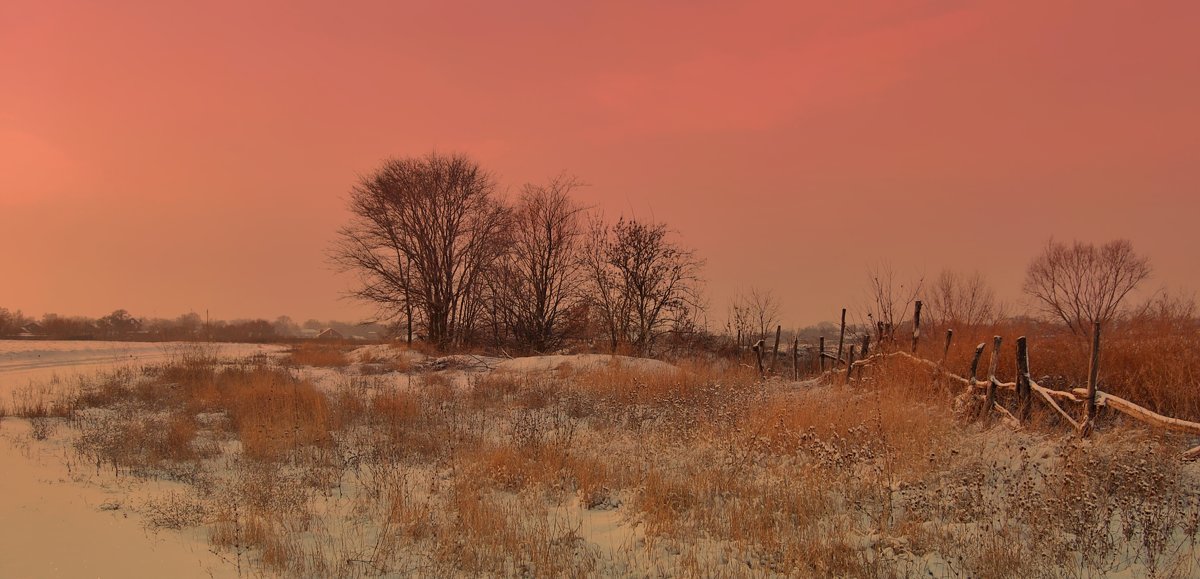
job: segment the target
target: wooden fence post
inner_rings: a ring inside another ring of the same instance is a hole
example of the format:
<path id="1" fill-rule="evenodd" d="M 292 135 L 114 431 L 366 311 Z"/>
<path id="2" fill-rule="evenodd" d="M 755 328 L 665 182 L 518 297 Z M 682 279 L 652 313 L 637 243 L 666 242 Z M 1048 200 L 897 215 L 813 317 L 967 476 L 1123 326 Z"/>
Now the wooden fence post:
<path id="1" fill-rule="evenodd" d="M 977 383 L 977 378 L 978 368 L 982 354 L 985 348 L 985 343 L 981 343 L 977 345 L 972 361 L 970 369 L 970 376 L 969 380 L 970 396 L 974 397 L 974 390 Z"/>
<path id="2" fill-rule="evenodd" d="M 913 332 L 911 350 L 913 354 L 916 354 L 920 335 L 920 318 L 922 306 L 922 301 L 920 300 L 915 301 L 913 324 Z"/>
<path id="3" fill-rule="evenodd" d="M 779 349 L 779 345 L 781 334 L 781 325 L 777 325 L 777 327 L 770 370 L 773 375 L 776 371 Z"/>
<path id="4" fill-rule="evenodd" d="M 1089 369 L 1087 389 L 1086 415 L 1081 432 L 1082 437 L 1088 437 L 1094 428 L 1097 411 L 1097 395 L 1100 349 L 1101 325 L 1097 320 L 1093 325 L 1093 337 L 1089 362 Z"/>
<path id="5" fill-rule="evenodd" d="M 1017 366 L 1016 386 L 1017 408 L 1017 418 L 1023 424 L 1028 421 L 1031 415 L 1031 379 L 1028 358 L 1027 341 L 1025 335 L 1017 338 L 1016 346 Z"/>
<path id="6" fill-rule="evenodd" d="M 819 340 L 819 351 L 818 355 L 819 367 L 819 372 L 824 372 L 825 368 L 825 337 L 820 335 Z"/>
<path id="7" fill-rule="evenodd" d="M 856 350 L 856 345 L 850 345 L 849 350 L 848 357 L 848 361 L 846 371 L 845 384 L 849 384 L 853 370 L 853 365 L 855 360 Z"/>
<path id="8" fill-rule="evenodd" d="M 994 336 L 993 341 L 993 346 L 989 360 L 988 381 L 986 392 L 985 404 L 983 410 L 983 415 L 989 418 L 996 402 L 996 379 L 995 375 L 998 362 L 998 355 L 1001 345 L 1002 340 L 1001 336 Z"/>
<path id="9" fill-rule="evenodd" d="M 754 351 L 756 358 L 758 371 L 761 377 L 765 377 L 765 370 L 763 360 L 764 340 L 760 339 L 753 345 L 752 350 Z"/>
<path id="10" fill-rule="evenodd" d="M 948 329 L 946 333 L 946 337 L 945 342 L 943 353 L 941 360 L 940 365 L 944 365 L 948 355 L 948 351 L 951 345 L 953 337 L 953 329 Z"/>
<path id="11" fill-rule="evenodd" d="M 834 368 L 840 367 L 842 363 L 843 348 L 845 333 L 845 322 L 847 309 L 843 308 L 841 311 L 841 319 L 839 340 L 837 352 L 837 357 Z"/>
<path id="12" fill-rule="evenodd" d="M 943 353 L 933 373 L 933 380 L 937 383 L 941 383 L 945 371 L 945 363 L 948 356 L 948 352 L 953 338 L 953 329 L 948 329 L 946 335 Z"/>

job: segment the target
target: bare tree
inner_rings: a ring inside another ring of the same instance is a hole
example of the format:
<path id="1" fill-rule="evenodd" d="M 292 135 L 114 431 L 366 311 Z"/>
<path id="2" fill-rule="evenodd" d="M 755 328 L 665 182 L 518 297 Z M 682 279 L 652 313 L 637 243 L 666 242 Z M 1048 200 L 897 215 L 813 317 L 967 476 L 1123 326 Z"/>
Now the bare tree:
<path id="1" fill-rule="evenodd" d="M 878 341 L 894 340 L 896 330 L 903 324 L 912 305 L 921 291 L 924 281 L 923 277 L 918 277 L 914 280 L 906 281 L 900 279 L 889 262 L 880 262 L 868 268 L 869 286 L 866 306 L 868 319 L 878 332 Z"/>
<path id="2" fill-rule="evenodd" d="M 737 347 L 741 348 L 750 344 L 753 331 L 751 308 L 745 295 L 738 294 L 731 297 L 728 306 L 726 326 L 727 332 L 733 339 Z"/>
<path id="3" fill-rule="evenodd" d="M 585 264 L 591 286 L 589 294 L 594 308 L 604 324 L 613 350 L 623 341 L 643 355 L 649 354 L 657 337 L 674 325 L 687 325 L 700 308 L 699 273 L 702 263 L 691 250 L 683 248 L 669 239 L 666 224 L 649 223 L 621 218 L 611 228 L 599 220 L 593 221 L 585 254 Z"/>
<path id="4" fill-rule="evenodd" d="M 780 320 L 781 305 L 772 290 L 761 290 L 756 287 L 752 287 L 745 299 L 749 312 L 750 317 L 757 331 L 758 338 L 765 340 Z"/>
<path id="5" fill-rule="evenodd" d="M 995 294 L 983 275 L 977 271 L 965 275 L 949 270 L 943 270 L 929 289 L 925 292 L 930 318 L 945 326 L 963 328 L 993 323 L 1002 315 L 1001 308 L 996 301 Z"/>
<path id="6" fill-rule="evenodd" d="M 521 345 L 534 351 L 541 352 L 558 347 L 563 339 L 565 312 L 578 301 L 583 277 L 579 254 L 583 240 L 582 207 L 570 199 L 570 191 L 582 185 L 578 179 L 561 174 L 544 185 L 526 184 L 514 213 L 510 236 L 510 249 L 500 267 L 496 279 L 496 303 L 507 326 Z"/>
<path id="7" fill-rule="evenodd" d="M 1043 251 L 1029 266 L 1023 290 L 1036 300 L 1046 314 L 1061 320 L 1076 334 L 1086 332 L 1094 322 L 1105 323 L 1116 316 L 1125 297 L 1151 274 L 1149 259 L 1134 252 L 1131 242 L 1127 240 L 1114 240 L 1099 247 L 1076 241 L 1070 245 L 1050 240 Z"/>
<path id="8" fill-rule="evenodd" d="M 352 220 L 341 229 L 329 256 L 343 270 L 357 273 L 362 285 L 350 295 L 375 305 L 383 318 L 394 319 L 404 314 L 411 320 L 415 312 L 421 314 L 429 340 L 442 347 L 468 340 L 481 307 L 480 288 L 485 272 L 506 250 L 510 211 L 496 200 L 494 179 L 474 161 L 462 155 L 441 155 L 434 153 L 418 158 L 390 159 L 352 188 L 348 204 Z"/>

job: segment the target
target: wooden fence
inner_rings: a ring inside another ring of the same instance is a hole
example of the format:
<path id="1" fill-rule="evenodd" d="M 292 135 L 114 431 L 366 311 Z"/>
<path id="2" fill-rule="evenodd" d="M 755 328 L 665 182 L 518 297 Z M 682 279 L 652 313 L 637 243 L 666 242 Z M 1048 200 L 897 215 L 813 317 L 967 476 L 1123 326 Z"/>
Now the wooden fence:
<path id="1" fill-rule="evenodd" d="M 809 382 L 835 379 L 840 375 L 847 384 L 858 370 L 859 378 L 866 367 L 884 360 L 898 358 L 930 368 L 934 376 L 955 381 L 965 386 L 970 395 L 983 398 L 978 418 L 989 419 L 997 415 L 1018 429 L 1030 420 L 1033 400 L 1039 400 L 1068 423 L 1084 438 L 1092 433 L 1099 407 L 1109 408 L 1150 427 L 1200 436 L 1200 423 L 1164 416 L 1120 397 L 1098 390 L 1101 326 L 1097 321 L 1093 326 L 1087 385 L 1083 388 L 1060 390 L 1043 387 L 1032 379 L 1029 367 L 1027 338 L 1021 335 L 1016 342 L 1017 374 L 1014 382 L 1001 382 L 995 377 L 1003 337 L 995 336 L 992 341 L 986 379 L 979 380 L 979 365 L 987 344 L 982 342 L 976 346 L 969 371 L 965 377 L 949 371 L 944 366 L 954 335 L 953 329 L 947 331 L 940 361 L 934 361 L 916 356 L 921 335 L 920 320 L 921 302 L 917 301 L 915 305 L 911 352 L 900 350 L 870 354 L 870 335 L 863 336 L 860 346 L 850 344 L 847 357 L 843 357 L 845 341 L 845 309 L 843 309 L 836 355 L 826 352 L 825 337 L 821 336 L 818 347 L 810 352 L 811 369 L 819 374 Z M 762 339 L 753 347 L 760 375 L 775 372 L 782 328 L 777 327 L 775 343 L 769 369 L 764 363 L 765 345 Z M 797 381 L 801 376 L 798 337 L 792 344 L 792 378 Z M 1011 411 L 997 400 L 997 390 L 1014 391 L 1016 407 Z M 1082 407 L 1082 418 L 1076 419 L 1060 403 L 1075 404 Z M 1200 445 L 1183 452 L 1183 458 L 1189 461 L 1200 457 Z"/>

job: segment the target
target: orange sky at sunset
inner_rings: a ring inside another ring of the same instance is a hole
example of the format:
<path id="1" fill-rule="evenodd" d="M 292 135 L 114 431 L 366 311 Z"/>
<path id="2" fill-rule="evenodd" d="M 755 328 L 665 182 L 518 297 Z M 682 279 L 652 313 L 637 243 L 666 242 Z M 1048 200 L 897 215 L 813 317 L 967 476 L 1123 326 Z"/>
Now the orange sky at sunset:
<path id="1" fill-rule="evenodd" d="M 622 213 L 666 221 L 705 259 L 711 320 L 722 322 L 729 294 L 752 285 L 774 289 L 785 303 L 785 325 L 834 319 L 838 308 L 861 303 L 867 264 L 887 258 L 902 272 L 981 269 L 1004 300 L 1018 301 L 1025 266 L 1050 236 L 1098 242 L 1125 236 L 1154 262 L 1153 288 L 1200 290 L 1200 36 L 1199 2 L 490 2 L 79 2 L 0 0 L 0 306 L 32 314 L 101 315 L 122 307 L 141 317 L 209 310 L 214 318 L 361 319 L 370 309 L 338 298 L 354 280 L 332 273 L 323 253 L 346 216 L 345 195 L 356 178 L 386 157 L 459 150 L 480 160 L 508 191 L 566 170 L 589 183 L 579 199 L 613 216 Z"/>

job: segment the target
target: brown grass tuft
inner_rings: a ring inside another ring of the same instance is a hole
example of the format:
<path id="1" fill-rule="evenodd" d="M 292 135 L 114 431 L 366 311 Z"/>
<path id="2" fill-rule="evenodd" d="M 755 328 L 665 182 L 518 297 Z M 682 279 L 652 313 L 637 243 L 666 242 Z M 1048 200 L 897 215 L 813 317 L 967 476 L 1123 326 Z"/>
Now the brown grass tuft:
<path id="1" fill-rule="evenodd" d="M 346 347 L 337 344 L 323 343 L 306 343 L 293 347 L 286 357 L 284 363 L 291 366 L 334 367 L 344 367 L 349 365 L 350 361 L 346 354 Z"/>

